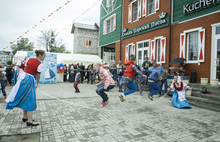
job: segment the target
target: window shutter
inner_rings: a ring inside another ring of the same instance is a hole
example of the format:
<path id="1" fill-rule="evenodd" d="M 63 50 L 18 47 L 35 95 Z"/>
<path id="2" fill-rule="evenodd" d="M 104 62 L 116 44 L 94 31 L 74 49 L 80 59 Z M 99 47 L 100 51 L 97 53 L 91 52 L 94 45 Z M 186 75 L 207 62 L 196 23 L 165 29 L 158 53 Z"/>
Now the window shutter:
<path id="1" fill-rule="evenodd" d="M 146 9 L 147 11 L 146 7 L 147 9 L 146 3 L 147 5 L 146 1 L 148 0 L 143 0 L 143 4 L 142 15 L 144 17 L 146 17 Z"/>
<path id="2" fill-rule="evenodd" d="M 151 53 L 150 51 L 151 55 L 151 63 L 154 59 L 155 61 L 155 40 L 152 40 L 151 43 Z"/>
<path id="3" fill-rule="evenodd" d="M 128 59 L 129 57 L 129 49 L 128 44 L 125 48 L 125 64 L 130 60 Z"/>
<path id="4" fill-rule="evenodd" d="M 135 55 L 135 44 L 132 44 L 132 54 Z"/>
<path id="5" fill-rule="evenodd" d="M 103 34 L 106 34 L 106 21 L 104 21 L 103 24 Z"/>
<path id="6" fill-rule="evenodd" d="M 160 0 L 155 0 L 155 11 L 158 11 L 160 7 Z"/>
<path id="7" fill-rule="evenodd" d="M 180 56 L 178 57 L 183 58 L 185 59 L 185 42 L 186 36 L 185 38 L 185 33 L 181 33 L 183 34 L 180 34 Z"/>
<path id="8" fill-rule="evenodd" d="M 166 49 L 166 38 L 165 37 L 161 39 L 162 46 L 161 47 L 161 57 L 160 60 L 161 58 L 161 63 L 165 63 Z"/>
<path id="9" fill-rule="evenodd" d="M 128 13 L 128 23 L 131 23 L 132 21 L 132 4 L 130 4 L 128 10 L 129 10 Z"/>
<path id="10" fill-rule="evenodd" d="M 204 57 L 205 49 L 205 29 L 201 29 L 200 31 L 199 29 L 199 49 L 198 47 L 199 51 L 198 50 L 199 54 L 198 53 L 199 57 L 198 55 L 199 61 L 200 62 L 204 62 L 205 55 Z"/>
<path id="11" fill-rule="evenodd" d="M 86 46 L 88 46 L 88 40 L 86 40 Z"/>
<path id="12" fill-rule="evenodd" d="M 116 27 L 116 14 L 114 14 L 114 24 L 113 28 L 115 31 Z"/>
<path id="13" fill-rule="evenodd" d="M 140 18 L 142 17 L 141 14 L 142 16 L 141 11 L 141 0 L 138 0 L 138 18 Z"/>

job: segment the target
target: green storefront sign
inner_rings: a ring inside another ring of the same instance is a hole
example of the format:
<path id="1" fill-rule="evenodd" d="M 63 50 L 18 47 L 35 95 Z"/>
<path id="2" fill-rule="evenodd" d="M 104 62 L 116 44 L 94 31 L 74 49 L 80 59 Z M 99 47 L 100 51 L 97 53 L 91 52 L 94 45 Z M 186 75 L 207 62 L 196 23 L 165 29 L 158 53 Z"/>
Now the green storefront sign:
<path id="1" fill-rule="evenodd" d="M 213 13 L 220 12 L 220 0 L 173 0 L 173 23 L 177 22 L 181 22 L 205 15 Z"/>
<path id="2" fill-rule="evenodd" d="M 122 36 L 123 36 L 123 39 L 129 38 L 134 36 L 148 32 L 159 29 L 165 27 L 169 25 L 169 16 L 166 14 L 168 13 L 162 12 L 159 16 L 160 19 L 153 21 L 149 23 L 147 23 L 138 27 L 128 30 L 125 28 L 124 28 Z"/>

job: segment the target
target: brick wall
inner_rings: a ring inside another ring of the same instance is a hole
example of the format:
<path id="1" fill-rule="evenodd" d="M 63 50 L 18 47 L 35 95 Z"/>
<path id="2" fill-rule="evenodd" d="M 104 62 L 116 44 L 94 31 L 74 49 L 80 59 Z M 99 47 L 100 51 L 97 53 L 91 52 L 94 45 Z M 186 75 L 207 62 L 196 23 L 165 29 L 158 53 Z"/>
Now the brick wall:
<path id="1" fill-rule="evenodd" d="M 167 68 L 168 68 L 169 56 L 169 27 L 165 27 L 163 28 L 149 32 L 123 40 L 122 43 L 122 54 L 121 52 L 122 63 L 125 63 L 125 47 L 130 43 L 134 43 L 136 48 L 135 52 L 136 51 L 137 51 L 136 43 L 140 41 L 147 40 L 149 39 L 152 40 L 156 37 L 157 37 L 161 36 L 166 37 L 166 53 L 165 64 L 162 64 Z M 128 23 L 128 7 L 131 2 L 133 2 L 133 0 L 129 1 L 124 1 L 123 12 L 124 10 L 123 17 L 123 28 L 125 27 L 129 29 L 133 29 L 134 28 L 145 24 L 153 21 L 159 19 L 159 14 L 160 16 L 161 12 L 166 12 L 170 17 L 170 5 L 169 1 L 171 0 L 164 1 L 160 1 L 160 10 L 156 12 L 156 13 L 149 16 L 140 18 L 139 21 L 135 22 L 131 24 Z M 116 57 L 120 55 L 116 53 Z"/>
<path id="2" fill-rule="evenodd" d="M 189 76 L 191 75 L 191 68 L 193 67 L 196 71 L 196 73 L 197 77 L 196 82 L 200 82 L 200 78 L 209 78 L 210 81 L 211 60 L 212 33 L 212 24 L 219 23 L 220 21 L 220 13 L 215 13 L 217 14 L 214 14 L 197 19 L 187 22 L 173 26 L 172 25 L 171 48 L 171 59 L 177 58 L 179 57 L 180 37 L 180 33 L 183 33 L 183 31 L 192 29 L 196 28 L 201 27 L 204 29 L 205 29 L 205 61 L 204 63 L 200 63 L 200 65 L 196 64 L 187 64 L 185 65 L 186 75 Z M 177 65 L 179 64 L 175 65 L 173 66 L 179 66 Z M 186 54 L 187 56 L 187 52 L 185 52 Z"/>

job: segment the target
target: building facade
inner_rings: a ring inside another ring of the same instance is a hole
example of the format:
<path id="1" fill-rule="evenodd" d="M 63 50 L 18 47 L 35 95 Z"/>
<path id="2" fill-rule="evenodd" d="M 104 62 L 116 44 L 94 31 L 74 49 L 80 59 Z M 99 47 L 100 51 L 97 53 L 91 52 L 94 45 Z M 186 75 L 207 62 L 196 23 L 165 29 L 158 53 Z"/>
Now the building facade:
<path id="1" fill-rule="evenodd" d="M 5 66 L 9 65 L 8 64 L 8 61 L 12 61 L 13 53 L 11 52 L 6 52 L 4 51 L 0 53 L 0 57 L 1 63 Z"/>
<path id="2" fill-rule="evenodd" d="M 74 39 L 73 54 L 87 54 L 98 55 L 99 35 L 99 24 L 90 25 L 86 24 L 78 23 L 73 23 L 72 29 L 71 33 L 74 34 Z"/>
<path id="3" fill-rule="evenodd" d="M 184 67 L 186 71 L 186 75 L 190 76 L 192 68 L 194 68 L 196 72 L 197 77 L 196 78 L 196 82 L 200 82 L 200 78 L 219 79 L 220 82 L 220 0 L 180 0 L 182 1 L 177 0 L 173 0 L 172 7 L 173 14 L 172 15 L 171 41 L 171 59 L 178 58 L 178 57 L 187 59 Z"/>
<path id="4" fill-rule="evenodd" d="M 121 9 L 122 0 L 103 0 L 101 4 L 100 11 L 100 30 L 99 34 L 100 36 L 99 45 L 101 58 L 108 64 L 111 65 L 115 63 L 115 61 L 117 61 L 121 58 L 115 56 L 115 53 L 120 53 L 120 49 L 121 27 L 121 20 L 122 16 Z"/>
<path id="5" fill-rule="evenodd" d="M 156 60 L 157 64 L 161 64 L 164 66 L 168 67 L 169 61 L 169 34 L 170 12 L 170 5 L 169 0 L 129 0 L 131 1 L 125 0 L 123 7 L 124 7 L 123 12 L 123 30 L 122 37 L 123 35 L 122 48 L 122 55 L 121 53 L 122 60 L 124 64 L 128 61 L 131 54 L 135 54 L 137 59 L 137 63 L 141 68 L 141 66 L 145 59 L 145 57 L 149 57 L 150 61 Z"/>

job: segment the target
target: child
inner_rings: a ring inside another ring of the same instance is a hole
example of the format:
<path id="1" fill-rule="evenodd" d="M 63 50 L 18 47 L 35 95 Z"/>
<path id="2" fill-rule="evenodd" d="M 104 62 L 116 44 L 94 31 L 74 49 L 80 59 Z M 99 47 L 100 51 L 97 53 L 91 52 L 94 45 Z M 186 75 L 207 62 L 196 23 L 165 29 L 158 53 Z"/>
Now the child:
<path id="1" fill-rule="evenodd" d="M 76 93 L 80 93 L 80 91 L 78 87 L 79 82 L 80 84 L 81 77 L 80 68 L 77 68 L 77 72 L 75 78 L 74 86 L 75 90 Z"/>
<path id="2" fill-rule="evenodd" d="M 103 100 L 102 101 L 102 107 L 104 107 L 109 103 L 107 94 L 104 92 L 107 90 L 113 89 L 115 87 L 115 83 L 113 79 L 108 71 L 102 67 L 101 68 L 101 64 L 97 63 L 94 66 L 95 71 L 96 69 L 96 75 L 97 73 L 101 81 L 95 86 L 99 87 L 96 89 L 97 94 L 101 96 Z"/>
<path id="3" fill-rule="evenodd" d="M 7 78 L 4 74 L 4 73 L 1 72 L 0 75 L 1 88 L 3 95 L 5 98 L 6 99 L 7 98 L 7 94 L 6 93 L 5 88 L 7 85 Z"/>
<path id="4" fill-rule="evenodd" d="M 136 60 L 136 59 L 134 55 L 131 55 L 130 58 L 130 60 L 126 63 L 127 65 L 126 69 L 124 73 L 124 75 L 122 79 L 123 83 L 127 88 L 128 86 L 128 89 L 123 93 L 119 95 L 120 101 L 122 102 L 126 101 L 125 99 L 125 95 L 128 95 L 137 91 L 137 87 L 134 82 L 135 76 L 135 72 L 136 72 L 140 75 L 146 78 L 147 78 L 147 76 L 142 74 L 142 72 L 136 68 L 138 67 L 135 66 Z"/>

